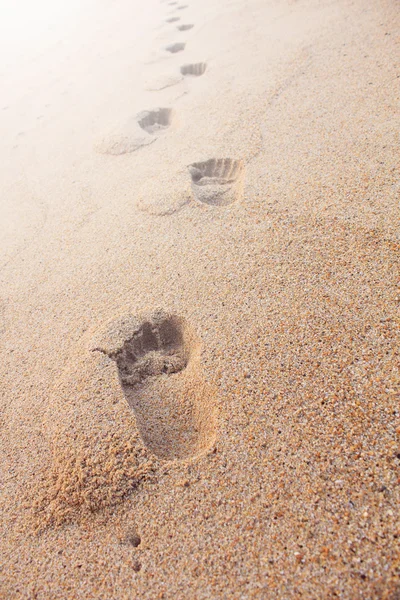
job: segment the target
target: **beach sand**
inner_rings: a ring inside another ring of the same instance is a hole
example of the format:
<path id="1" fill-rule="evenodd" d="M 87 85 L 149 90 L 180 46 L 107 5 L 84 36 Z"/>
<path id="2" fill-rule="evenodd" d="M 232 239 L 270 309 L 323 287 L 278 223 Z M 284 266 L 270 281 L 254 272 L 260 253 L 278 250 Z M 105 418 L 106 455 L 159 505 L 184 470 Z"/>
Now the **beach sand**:
<path id="1" fill-rule="evenodd" d="M 0 251 L 1 418 L 0 597 L 6 599 L 292 599 L 396 599 L 400 597 L 399 506 L 400 465 L 399 286 L 399 6 L 395 0 L 190 0 L 186 2 L 88 2 L 61 29 L 10 59 L 2 68 Z"/>

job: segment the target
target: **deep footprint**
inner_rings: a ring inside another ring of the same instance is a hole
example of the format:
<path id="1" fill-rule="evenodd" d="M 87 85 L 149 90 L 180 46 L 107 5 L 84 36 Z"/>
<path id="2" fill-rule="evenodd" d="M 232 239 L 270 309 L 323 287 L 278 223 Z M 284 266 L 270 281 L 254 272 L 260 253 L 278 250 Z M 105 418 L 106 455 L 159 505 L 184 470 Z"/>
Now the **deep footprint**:
<path id="1" fill-rule="evenodd" d="M 120 383 L 127 402 L 134 412 L 139 430 L 145 445 L 157 456 L 164 459 L 181 459 L 198 455 L 207 450 L 214 443 L 216 426 L 216 413 L 215 392 L 202 376 L 200 366 L 200 341 L 183 319 L 160 310 L 138 319 L 129 316 L 119 322 L 112 324 L 110 337 L 118 337 L 118 344 L 111 343 L 112 348 L 95 348 L 107 355 L 116 362 Z"/>
<path id="2" fill-rule="evenodd" d="M 186 45 L 185 43 L 176 43 L 171 45 L 170 45 L 165 48 L 166 50 L 167 51 L 171 53 L 176 53 L 180 52 L 184 50 Z"/>
<path id="3" fill-rule="evenodd" d="M 181 74 L 185 76 L 199 76 L 203 75 L 206 70 L 207 66 L 207 64 L 203 62 L 200 63 L 190 64 L 183 65 L 180 69 Z"/>
<path id="4" fill-rule="evenodd" d="M 227 158 L 222 159 L 210 159 L 204 162 L 193 163 L 188 167 L 191 175 L 192 183 L 192 190 L 196 199 L 204 203 L 217 206 L 226 206 L 238 200 L 242 193 L 244 173 L 244 165 L 242 160 L 238 160 Z"/>
<path id="5" fill-rule="evenodd" d="M 192 24 L 184 24 L 177 26 L 177 28 L 180 31 L 187 31 L 193 28 L 195 26 Z"/>
<path id="6" fill-rule="evenodd" d="M 173 113 L 172 109 L 168 108 L 160 108 L 150 111 L 145 111 L 138 116 L 138 122 L 139 126 L 149 134 L 153 134 L 161 130 L 163 130 L 169 127 L 172 121 L 172 117 Z"/>

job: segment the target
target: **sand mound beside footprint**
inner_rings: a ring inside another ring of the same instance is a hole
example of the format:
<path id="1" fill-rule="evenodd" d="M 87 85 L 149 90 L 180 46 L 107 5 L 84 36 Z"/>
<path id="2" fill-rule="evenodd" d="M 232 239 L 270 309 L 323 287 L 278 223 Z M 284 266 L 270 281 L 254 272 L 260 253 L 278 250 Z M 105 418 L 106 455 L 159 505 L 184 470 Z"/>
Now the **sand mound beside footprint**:
<path id="1" fill-rule="evenodd" d="M 150 144 L 156 140 L 143 136 L 135 135 L 136 132 L 129 133 L 129 130 L 125 132 L 117 132 L 106 136 L 95 144 L 95 150 L 101 154 L 120 155 L 132 153 L 140 148 Z"/>
<path id="2" fill-rule="evenodd" d="M 182 459 L 196 456 L 206 451 L 214 442 L 216 431 L 216 409 L 215 392 L 206 382 L 202 375 L 200 365 L 200 342 L 195 334 L 183 319 L 160 310 L 138 318 L 129 316 L 118 321 L 111 323 L 104 337 L 94 349 L 106 355 L 116 362 L 120 384 L 128 404 L 135 414 L 137 425 L 145 445 L 157 457 L 165 459 Z"/>
<path id="3" fill-rule="evenodd" d="M 151 215 L 158 216 L 163 216 L 172 215 L 180 210 L 191 201 L 192 195 L 186 169 L 175 171 L 172 165 L 169 170 L 168 165 L 163 165 L 163 169 L 153 177 L 148 177 L 143 183 L 139 190 L 135 191 L 135 203 L 138 209 Z"/>
<path id="4" fill-rule="evenodd" d="M 116 377 L 114 364 L 106 357 L 87 351 L 82 342 L 76 353 L 77 360 L 68 366 L 55 385 L 51 400 L 43 419 L 47 426 L 46 434 L 52 451 L 52 460 L 37 483 L 37 488 L 31 491 L 32 510 L 35 526 L 41 529 L 50 525 L 59 525 L 66 522 L 85 520 L 95 513 L 117 505 L 127 497 L 146 479 L 152 476 L 154 459 L 144 447 L 131 410 L 126 404 L 118 381 Z"/>

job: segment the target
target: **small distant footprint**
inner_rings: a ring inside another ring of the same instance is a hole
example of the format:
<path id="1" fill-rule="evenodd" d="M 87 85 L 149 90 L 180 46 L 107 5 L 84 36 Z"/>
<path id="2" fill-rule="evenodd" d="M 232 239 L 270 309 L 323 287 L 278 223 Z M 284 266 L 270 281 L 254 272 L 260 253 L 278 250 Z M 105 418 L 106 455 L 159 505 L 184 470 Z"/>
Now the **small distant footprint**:
<path id="1" fill-rule="evenodd" d="M 181 5 L 177 7 L 177 10 L 182 10 L 187 8 L 189 6 L 187 5 Z"/>
<path id="2" fill-rule="evenodd" d="M 166 18 L 166 23 L 172 23 L 176 22 L 180 20 L 180 17 L 172 17 L 167 19 Z"/>
<path id="3" fill-rule="evenodd" d="M 217 206 L 225 206 L 231 204 L 240 198 L 243 192 L 244 164 L 242 160 L 238 160 L 227 158 L 222 159 L 210 159 L 204 162 L 193 163 L 188 167 L 191 175 L 192 183 L 192 190 L 196 199 L 204 203 Z"/>
<path id="4" fill-rule="evenodd" d="M 144 443 L 156 456 L 166 459 L 186 458 L 200 454 L 207 450 L 214 442 L 216 431 L 216 411 L 215 392 L 203 377 L 200 365 L 200 355 L 201 345 L 199 339 L 184 319 L 161 310 L 137 318 L 129 315 L 110 325 L 102 346 L 93 349 L 105 354 L 116 363 L 121 386 L 127 401 L 135 415 L 138 427 Z"/>
<path id="5" fill-rule="evenodd" d="M 206 70 L 207 66 L 207 64 L 203 62 L 199 62 L 201 63 L 188 64 L 181 66 L 180 71 L 183 76 L 199 76 L 203 75 Z"/>
<path id="6" fill-rule="evenodd" d="M 165 48 L 166 50 L 167 51 L 171 53 L 177 53 L 183 51 L 185 48 L 186 45 L 187 44 L 178 42 L 170 45 Z"/>
<path id="7" fill-rule="evenodd" d="M 177 28 L 180 31 L 186 31 L 191 29 L 195 26 L 192 24 L 184 24 L 177 26 Z"/>
<path id="8" fill-rule="evenodd" d="M 149 111 L 145 111 L 138 115 L 138 122 L 139 126 L 149 134 L 153 134 L 161 130 L 168 128 L 171 124 L 173 112 L 171 108 L 160 108 L 153 110 Z"/>

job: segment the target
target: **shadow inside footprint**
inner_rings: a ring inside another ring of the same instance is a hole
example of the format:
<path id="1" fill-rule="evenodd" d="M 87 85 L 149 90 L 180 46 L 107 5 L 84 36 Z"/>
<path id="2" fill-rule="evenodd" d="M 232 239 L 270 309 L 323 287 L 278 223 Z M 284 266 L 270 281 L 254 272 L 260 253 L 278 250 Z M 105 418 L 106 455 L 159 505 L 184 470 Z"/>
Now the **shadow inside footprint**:
<path id="1" fill-rule="evenodd" d="M 243 186 L 244 166 L 243 161 L 227 158 L 222 159 L 210 159 L 204 162 L 193 163 L 188 167 L 191 175 L 193 192 L 196 199 L 204 203 L 219 206 L 229 205 L 237 200 L 241 194 Z"/>
<path id="2" fill-rule="evenodd" d="M 171 53 L 176 53 L 180 52 L 184 50 L 186 45 L 185 43 L 175 43 L 166 47 L 165 50 Z"/>
<path id="3" fill-rule="evenodd" d="M 157 456 L 164 459 L 186 458 L 200 454 L 211 446 L 215 438 L 215 392 L 205 381 L 201 373 L 200 364 L 200 341 L 183 319 L 159 310 L 139 319 L 127 318 L 123 324 L 112 327 L 113 335 L 118 327 L 125 332 L 117 348 L 111 351 L 100 349 L 116 362 L 120 383 L 126 399 L 135 414 L 137 425 L 145 445 Z"/>
<path id="4" fill-rule="evenodd" d="M 172 23 L 176 22 L 180 20 L 180 17 L 172 17 L 167 19 L 166 18 L 166 23 Z"/>
<path id="5" fill-rule="evenodd" d="M 199 76 L 203 75 L 206 70 L 207 66 L 206 63 L 202 62 L 201 63 L 189 64 L 188 64 L 181 66 L 180 71 L 182 75 L 187 76 Z"/>
<path id="6" fill-rule="evenodd" d="M 187 31 L 193 28 L 195 26 L 192 24 L 184 24 L 177 26 L 177 28 L 180 31 Z"/>
<path id="7" fill-rule="evenodd" d="M 171 124 L 173 112 L 171 108 L 161 108 L 148 111 L 144 111 L 138 115 L 138 122 L 139 126 L 149 134 L 153 134 L 161 130 L 168 128 Z"/>
<path id="8" fill-rule="evenodd" d="M 163 317 L 154 321 L 145 321 L 138 329 L 134 336 L 125 342 L 115 358 L 118 368 L 121 381 L 125 386 L 134 386 L 142 383 L 145 379 L 165 373 L 169 374 L 179 372 L 187 366 L 188 360 L 188 353 L 184 346 L 182 330 L 175 318 L 167 318 Z"/>

